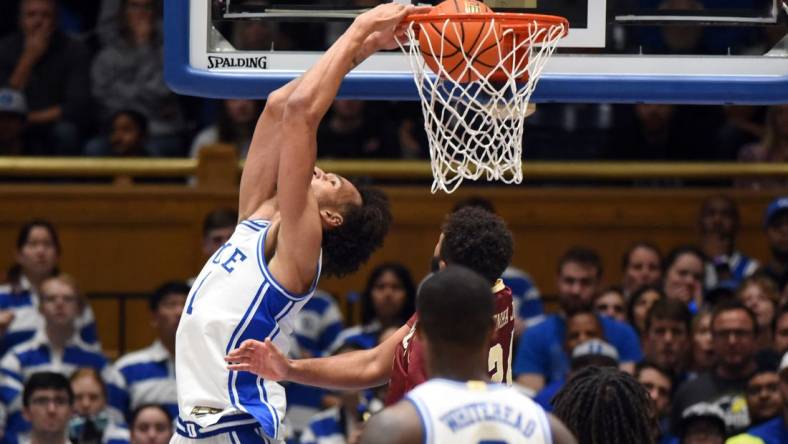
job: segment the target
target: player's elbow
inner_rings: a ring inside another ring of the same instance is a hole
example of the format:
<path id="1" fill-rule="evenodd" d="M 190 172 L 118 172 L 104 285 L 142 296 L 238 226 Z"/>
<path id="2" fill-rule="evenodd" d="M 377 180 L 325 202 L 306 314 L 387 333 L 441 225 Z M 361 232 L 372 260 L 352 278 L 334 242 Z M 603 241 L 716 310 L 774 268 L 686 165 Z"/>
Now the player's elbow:
<path id="1" fill-rule="evenodd" d="M 300 122 L 310 127 L 317 128 L 322 117 L 314 105 L 314 99 L 313 95 L 299 89 L 292 93 L 288 98 L 285 107 L 285 122 Z"/>

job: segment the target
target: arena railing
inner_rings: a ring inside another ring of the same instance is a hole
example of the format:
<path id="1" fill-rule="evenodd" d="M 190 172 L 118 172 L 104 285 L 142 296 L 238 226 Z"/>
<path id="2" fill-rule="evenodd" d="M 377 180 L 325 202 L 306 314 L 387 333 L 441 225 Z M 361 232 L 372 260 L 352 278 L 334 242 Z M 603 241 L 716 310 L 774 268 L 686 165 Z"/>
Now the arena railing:
<path id="1" fill-rule="evenodd" d="M 132 183 L 132 178 L 194 178 L 187 183 L 200 188 L 231 189 L 237 187 L 238 175 L 243 165 L 231 147 L 216 145 L 202 150 L 198 159 L 188 158 L 168 159 L 158 158 L 100 158 L 64 157 L 0 157 L 0 178 L 75 178 L 110 177 L 119 185 Z M 528 161 L 523 164 L 526 180 L 581 180 L 624 181 L 662 179 L 710 180 L 725 179 L 752 179 L 772 177 L 788 177 L 788 163 L 748 163 L 707 161 L 703 162 L 604 161 Z M 404 180 L 430 180 L 432 176 L 429 162 L 420 160 L 319 160 L 318 165 L 327 170 L 351 177 L 360 176 L 389 181 Z"/>

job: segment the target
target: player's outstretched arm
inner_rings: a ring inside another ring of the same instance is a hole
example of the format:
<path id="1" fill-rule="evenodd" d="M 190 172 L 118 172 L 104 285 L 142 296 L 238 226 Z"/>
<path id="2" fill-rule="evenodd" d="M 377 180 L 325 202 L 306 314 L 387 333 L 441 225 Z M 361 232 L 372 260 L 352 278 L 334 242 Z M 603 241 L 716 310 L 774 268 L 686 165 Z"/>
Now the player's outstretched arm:
<path id="1" fill-rule="evenodd" d="M 238 348 L 231 351 L 225 358 L 230 370 L 251 372 L 265 379 L 276 381 L 284 380 L 329 389 L 360 389 L 382 385 L 390 378 L 394 353 L 397 346 L 410 331 L 410 327 L 406 323 L 385 341 L 372 349 L 350 352 L 323 358 L 289 360 L 268 338 L 264 342 L 253 340 L 244 341 Z"/>
<path id="2" fill-rule="evenodd" d="M 396 404 L 371 417 L 365 426 L 361 439 L 361 444 L 418 444 L 424 442 L 422 426 L 418 414 L 412 404 L 406 401 L 401 401 Z"/>

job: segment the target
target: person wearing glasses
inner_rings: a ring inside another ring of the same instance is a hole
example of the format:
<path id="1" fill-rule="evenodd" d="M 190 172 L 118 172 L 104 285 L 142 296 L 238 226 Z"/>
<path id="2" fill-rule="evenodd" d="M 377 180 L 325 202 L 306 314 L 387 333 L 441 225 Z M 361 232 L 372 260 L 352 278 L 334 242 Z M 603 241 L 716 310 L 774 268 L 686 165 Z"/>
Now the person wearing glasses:
<path id="1" fill-rule="evenodd" d="M 67 427 L 73 411 L 74 396 L 68 379 L 59 373 L 51 372 L 41 372 L 32 374 L 24 387 L 23 396 L 23 413 L 25 417 L 31 424 L 30 432 L 17 436 L 6 437 L 5 442 L 12 444 L 64 444 L 68 443 Z"/>

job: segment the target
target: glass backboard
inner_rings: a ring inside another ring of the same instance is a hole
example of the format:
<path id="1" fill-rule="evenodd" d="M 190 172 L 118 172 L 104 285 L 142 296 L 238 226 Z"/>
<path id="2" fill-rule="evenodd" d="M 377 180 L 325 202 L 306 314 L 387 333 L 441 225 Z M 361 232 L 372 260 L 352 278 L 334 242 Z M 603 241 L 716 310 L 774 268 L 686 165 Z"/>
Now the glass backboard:
<path id="1" fill-rule="evenodd" d="M 598 102 L 621 103 L 646 102 L 681 103 L 788 103 L 788 8 L 783 0 L 484 0 L 497 12 L 522 12 L 561 15 L 570 21 L 570 31 L 548 64 L 532 99 L 537 102 Z M 179 93 L 210 97 L 262 97 L 307 69 L 360 12 L 381 2 L 373 0 L 168 0 L 165 4 L 165 75 L 171 87 Z M 372 56 L 348 75 L 339 93 L 342 98 L 415 100 L 418 96 L 406 58 L 397 50 Z M 411 0 L 395 0 L 406 4 Z"/>

